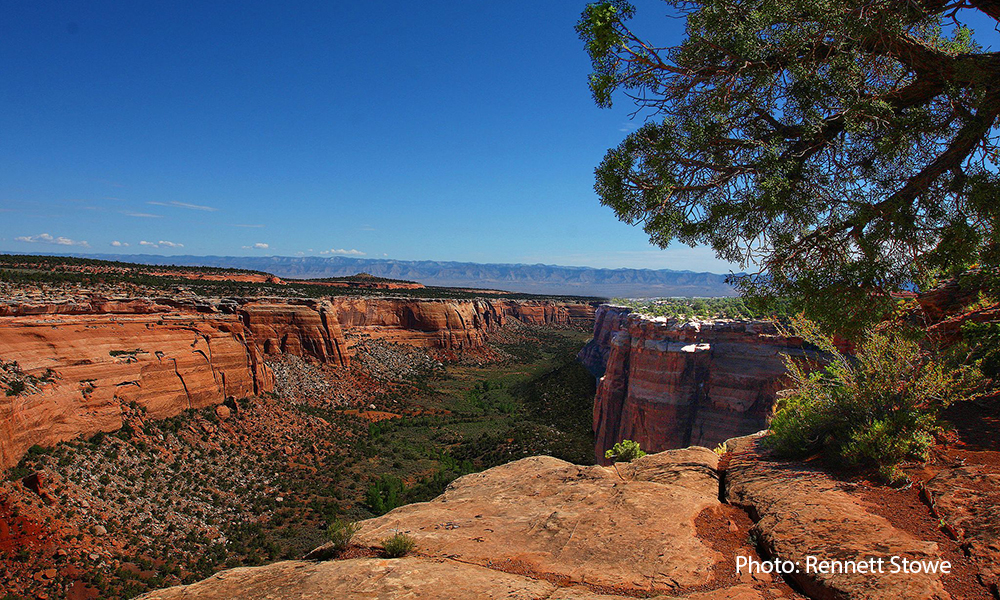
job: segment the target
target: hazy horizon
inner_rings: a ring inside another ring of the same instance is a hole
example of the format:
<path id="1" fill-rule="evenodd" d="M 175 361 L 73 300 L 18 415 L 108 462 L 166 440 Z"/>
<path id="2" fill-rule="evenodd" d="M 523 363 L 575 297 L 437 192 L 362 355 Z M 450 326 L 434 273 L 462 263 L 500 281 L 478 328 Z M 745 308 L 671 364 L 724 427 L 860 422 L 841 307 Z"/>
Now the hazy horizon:
<path id="1" fill-rule="evenodd" d="M 43 2 L 11 5 L 0 27 L 0 54 L 7 92 L 0 95 L 0 117 L 6 136 L 0 147 L 0 250 L 27 253 L 43 251 L 217 255 L 356 256 L 410 260 L 575 265 L 597 268 L 639 268 L 726 272 L 733 268 L 705 248 L 654 248 L 641 229 L 619 222 L 593 193 L 593 170 L 606 151 L 639 125 L 626 101 L 612 111 L 596 108 L 586 83 L 591 64 L 573 28 L 585 4 L 518 1 L 470 7 L 439 1 L 417 5 L 395 1 L 374 6 L 280 5 L 256 1 L 233 8 L 189 3 L 156 6 L 99 2 L 80 6 Z M 659 30 L 663 4 L 647 0 L 637 3 Z M 681 36 L 682 23 L 666 22 Z"/>

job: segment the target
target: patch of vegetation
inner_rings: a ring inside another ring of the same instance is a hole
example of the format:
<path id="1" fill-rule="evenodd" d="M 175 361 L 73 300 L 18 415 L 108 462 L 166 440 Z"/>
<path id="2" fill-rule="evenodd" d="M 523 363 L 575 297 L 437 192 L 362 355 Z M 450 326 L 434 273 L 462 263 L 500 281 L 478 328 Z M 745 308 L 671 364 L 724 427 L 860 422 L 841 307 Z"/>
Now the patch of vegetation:
<path id="1" fill-rule="evenodd" d="M 610 302 L 615 305 L 624 306 L 644 315 L 681 319 L 716 319 L 720 318 L 735 319 L 786 319 L 793 313 L 791 303 L 786 300 L 772 302 L 765 304 L 759 302 L 753 303 L 742 298 L 730 297 L 716 297 L 712 298 L 675 298 L 637 299 L 615 298 Z"/>
<path id="2" fill-rule="evenodd" d="M 330 524 L 326 532 L 327 537 L 331 544 L 332 550 L 335 556 L 344 552 L 349 546 L 354 536 L 360 528 L 359 524 L 352 522 L 345 521 L 341 519 L 335 519 Z"/>
<path id="3" fill-rule="evenodd" d="M 617 443 L 610 449 L 605 452 L 605 458 L 617 462 L 631 462 L 646 455 L 646 453 L 641 448 L 639 443 L 634 441 L 625 439 Z"/>
<path id="4" fill-rule="evenodd" d="M 831 339 L 820 332 L 818 325 L 804 319 L 795 319 L 793 332 L 821 349 L 831 359 L 821 368 L 786 357 L 785 362 L 792 380 L 790 388 L 783 394 L 771 423 L 771 434 L 763 442 L 781 456 L 799 457 L 821 454 L 833 465 L 874 470 L 884 481 L 893 482 L 901 478 L 898 464 L 908 459 L 924 460 L 938 426 L 938 413 L 952 402 L 969 396 L 982 387 L 983 379 L 977 364 L 954 366 L 922 347 L 914 337 L 901 330 L 868 330 L 853 358 L 846 356 L 838 350 Z"/>
<path id="5" fill-rule="evenodd" d="M 415 539 L 404 533 L 397 532 L 396 534 L 382 540 L 383 550 L 387 558 L 399 558 L 404 556 L 413 550 L 416 544 Z"/>

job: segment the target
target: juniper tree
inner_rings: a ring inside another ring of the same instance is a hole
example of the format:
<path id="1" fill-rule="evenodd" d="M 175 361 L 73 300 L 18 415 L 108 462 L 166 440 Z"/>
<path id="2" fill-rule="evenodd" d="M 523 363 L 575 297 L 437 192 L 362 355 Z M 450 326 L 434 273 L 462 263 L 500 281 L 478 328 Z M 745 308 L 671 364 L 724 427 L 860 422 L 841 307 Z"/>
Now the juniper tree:
<path id="1" fill-rule="evenodd" d="M 676 46 L 642 39 L 628 27 L 636 9 L 622 0 L 589 4 L 576 27 L 594 64 L 589 84 L 598 105 L 609 108 L 616 93 L 624 93 L 646 118 L 645 124 L 609 151 L 595 172 L 598 197 L 624 221 L 640 225 L 661 248 L 673 241 L 710 245 L 718 256 L 753 272 L 733 279 L 751 297 L 797 296 L 812 315 L 840 323 L 879 315 L 873 308 L 893 290 L 932 284 L 936 279 L 977 264 L 997 266 L 1000 181 L 998 174 L 997 118 L 1000 113 L 1000 53 L 983 51 L 967 21 L 977 11 L 994 24 L 1000 17 L 1000 0 L 727 0 L 667 1 L 686 21 L 686 35 Z"/>

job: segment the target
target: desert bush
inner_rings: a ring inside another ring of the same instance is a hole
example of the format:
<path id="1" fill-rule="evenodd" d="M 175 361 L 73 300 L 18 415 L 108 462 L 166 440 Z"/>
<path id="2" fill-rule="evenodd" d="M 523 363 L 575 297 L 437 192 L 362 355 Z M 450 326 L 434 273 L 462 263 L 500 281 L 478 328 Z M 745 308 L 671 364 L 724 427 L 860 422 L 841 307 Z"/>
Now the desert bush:
<path id="1" fill-rule="evenodd" d="M 765 444 L 780 455 L 798 457 L 821 454 L 836 465 L 876 470 L 883 479 L 891 482 L 900 478 L 897 465 L 907 459 L 924 460 L 933 440 L 940 411 L 954 401 L 973 394 L 984 382 L 977 364 L 952 366 L 921 346 L 915 337 L 899 329 L 885 328 L 866 331 L 855 356 L 849 357 L 838 351 L 831 339 L 823 335 L 816 324 L 801 318 L 795 318 L 792 332 L 822 350 L 830 360 L 821 368 L 784 356 L 792 383 L 779 400 Z"/>
<path id="2" fill-rule="evenodd" d="M 1000 323 L 990 322 L 979 323 L 975 322 L 965 322 L 961 328 L 962 336 L 967 348 L 968 356 L 973 359 L 980 360 L 984 375 L 991 378 L 994 384 L 1000 384 Z"/>
<path id="3" fill-rule="evenodd" d="M 612 460 L 614 462 L 630 462 L 647 454 L 640 448 L 640 443 L 630 440 L 623 440 L 615 445 L 605 453 L 605 458 Z"/>
<path id="4" fill-rule="evenodd" d="M 397 532 L 396 534 L 382 540 L 382 544 L 385 555 L 389 558 L 399 558 L 404 556 L 414 549 L 415 545 L 415 541 L 411 536 Z"/>
<path id="5" fill-rule="evenodd" d="M 329 525 L 327 531 L 327 538 L 331 542 L 334 555 L 339 554 L 346 550 L 349 546 L 353 537 L 361 527 L 356 523 L 350 522 L 339 519 L 335 519 Z"/>

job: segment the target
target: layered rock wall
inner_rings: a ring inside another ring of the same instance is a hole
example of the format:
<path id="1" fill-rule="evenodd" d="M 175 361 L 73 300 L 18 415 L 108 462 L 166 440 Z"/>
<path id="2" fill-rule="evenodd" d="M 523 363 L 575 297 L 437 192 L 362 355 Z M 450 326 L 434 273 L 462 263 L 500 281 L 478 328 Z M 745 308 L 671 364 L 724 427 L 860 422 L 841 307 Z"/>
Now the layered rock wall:
<path id="1" fill-rule="evenodd" d="M 373 298 L 335 298 L 331 300 L 247 299 L 240 298 L 208 299 L 191 297 L 112 299 L 93 297 L 60 302 L 0 303 L 0 361 L 16 364 L 29 388 L 17 395 L 0 395 L 0 469 L 14 465 L 31 445 L 49 446 L 62 441 L 120 429 L 125 407 L 135 402 L 156 419 L 223 402 L 228 397 L 241 397 L 273 391 L 273 376 L 263 361 L 266 356 L 288 354 L 323 363 L 347 367 L 352 353 L 346 332 L 412 345 L 455 351 L 482 347 L 490 334 L 512 317 L 534 324 L 585 324 L 593 306 L 586 304 L 484 300 L 436 300 Z"/>
<path id="2" fill-rule="evenodd" d="M 0 317 L 0 360 L 17 362 L 29 388 L 21 394 L 0 396 L 0 469 L 14 465 L 31 445 L 49 446 L 64 440 L 121 428 L 124 408 L 131 403 L 139 404 L 154 418 L 166 418 L 189 408 L 200 408 L 217 404 L 229 397 L 243 397 L 273 390 L 273 378 L 237 316 L 225 314 L 208 315 L 190 311 L 148 312 L 149 303 L 137 303 L 135 313 L 118 312 L 87 314 L 45 314 L 38 316 Z"/>
<path id="3" fill-rule="evenodd" d="M 635 440 L 646 450 L 652 452 L 695 445 L 712 447 L 729 438 L 748 434 L 766 428 L 777 393 L 783 387 L 785 371 L 781 354 L 819 359 L 817 355 L 803 349 L 801 339 L 780 336 L 770 323 L 722 320 L 706 322 L 685 322 L 640 316 L 625 308 L 601 306 L 596 313 L 594 339 L 579 355 L 590 371 L 601 376 L 594 403 L 595 455 L 603 462 L 605 450 L 623 439 Z"/>
<path id="4" fill-rule="evenodd" d="M 262 352 L 267 355 L 289 354 L 346 367 L 350 359 L 347 344 L 333 308 L 329 301 L 310 301 L 302 303 L 275 303 L 253 302 L 242 305 L 239 310 L 240 319 L 251 333 L 254 341 Z"/>

